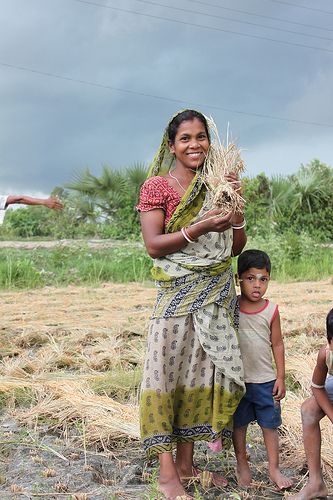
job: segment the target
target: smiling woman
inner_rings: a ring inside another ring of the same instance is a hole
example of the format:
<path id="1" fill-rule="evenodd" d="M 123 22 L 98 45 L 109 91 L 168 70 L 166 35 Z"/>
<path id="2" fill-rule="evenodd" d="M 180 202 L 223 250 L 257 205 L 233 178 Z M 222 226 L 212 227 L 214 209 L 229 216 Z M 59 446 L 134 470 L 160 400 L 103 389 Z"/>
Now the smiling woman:
<path id="1" fill-rule="evenodd" d="M 222 436 L 225 445 L 230 442 L 232 416 L 243 393 L 242 365 L 236 331 L 238 315 L 231 263 L 231 254 L 237 255 L 245 245 L 246 239 L 242 215 L 231 213 L 221 216 L 221 209 L 208 210 L 205 202 L 210 195 L 202 179 L 202 169 L 210 144 L 210 133 L 206 118 L 196 110 L 185 110 L 174 116 L 165 131 L 161 145 L 152 165 L 148 179 L 141 188 L 140 199 L 137 207 L 140 212 L 143 237 L 149 255 L 154 258 L 153 274 L 158 288 L 158 296 L 149 331 L 147 352 L 142 385 L 140 410 L 142 439 L 149 458 L 158 455 L 160 463 L 159 487 L 167 499 L 188 498 L 183 485 L 191 478 L 199 479 L 203 472 L 193 466 L 193 443 L 200 440 L 213 441 Z M 228 483 L 220 474 L 204 471 L 214 486 L 224 486 Z M 171 452 L 175 446 L 177 450 L 175 463 Z"/>

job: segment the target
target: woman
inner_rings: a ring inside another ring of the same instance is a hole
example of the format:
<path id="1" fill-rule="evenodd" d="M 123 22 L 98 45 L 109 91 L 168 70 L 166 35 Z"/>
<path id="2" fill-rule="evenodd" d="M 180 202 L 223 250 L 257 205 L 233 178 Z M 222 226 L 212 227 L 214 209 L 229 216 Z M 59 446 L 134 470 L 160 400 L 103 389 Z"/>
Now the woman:
<path id="1" fill-rule="evenodd" d="M 140 412 L 143 443 L 149 458 L 158 455 L 160 464 L 159 488 L 167 499 L 188 498 L 183 485 L 188 478 L 200 475 L 200 471 L 193 467 L 193 442 L 200 440 L 213 441 L 220 437 L 230 439 L 231 418 L 244 392 L 243 372 L 236 331 L 237 317 L 237 304 L 231 267 L 231 255 L 238 255 L 246 244 L 245 223 L 242 215 L 230 213 L 221 217 L 221 210 L 205 210 L 205 198 L 209 196 L 199 174 L 211 142 L 207 122 L 203 115 L 193 110 L 185 110 L 174 116 L 168 125 L 148 178 L 141 189 L 138 207 L 140 214 L 143 237 L 149 255 L 154 258 L 153 276 L 158 288 L 157 302 L 151 321 L 141 394 Z M 212 484 L 225 487 L 227 480 L 215 473 L 210 473 Z M 234 174 L 227 177 L 239 190 L 239 183 Z M 171 451 L 176 445 L 177 450 L 175 463 Z"/>

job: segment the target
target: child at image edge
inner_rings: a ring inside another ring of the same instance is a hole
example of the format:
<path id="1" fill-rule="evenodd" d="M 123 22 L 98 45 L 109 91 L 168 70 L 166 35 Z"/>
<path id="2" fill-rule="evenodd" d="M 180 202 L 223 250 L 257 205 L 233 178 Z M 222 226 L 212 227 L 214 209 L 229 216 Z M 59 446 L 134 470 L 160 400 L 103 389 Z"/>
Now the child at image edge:
<path id="1" fill-rule="evenodd" d="M 285 370 L 284 345 L 281 332 L 279 311 L 277 305 L 264 298 L 270 279 L 271 263 L 267 254 L 259 250 L 247 250 L 238 257 L 238 277 L 240 285 L 241 294 L 238 298 L 240 309 L 239 342 L 243 360 L 246 391 L 234 415 L 234 424 L 233 441 L 237 463 L 236 473 L 239 486 L 250 486 L 252 478 L 247 458 L 246 443 L 247 426 L 250 422 L 257 421 L 262 431 L 268 458 L 269 475 L 271 480 L 281 489 L 289 488 L 293 483 L 291 479 L 283 475 L 279 468 L 279 455 L 278 428 L 281 424 L 281 415 L 280 402 L 285 396 Z M 274 370 L 272 362 L 272 353 L 274 358 L 276 370 Z"/>
<path id="2" fill-rule="evenodd" d="M 301 412 L 302 416 L 303 435 L 304 447 L 307 460 L 309 476 L 308 482 L 299 493 L 288 498 L 295 500 L 308 500 L 318 498 L 327 498 L 328 491 L 323 478 L 321 467 L 321 439 L 320 420 L 326 415 L 333 424 L 333 308 L 328 313 L 326 320 L 327 342 L 319 351 L 317 358 L 317 362 L 313 372 L 311 385 L 313 395 L 302 404 Z"/>

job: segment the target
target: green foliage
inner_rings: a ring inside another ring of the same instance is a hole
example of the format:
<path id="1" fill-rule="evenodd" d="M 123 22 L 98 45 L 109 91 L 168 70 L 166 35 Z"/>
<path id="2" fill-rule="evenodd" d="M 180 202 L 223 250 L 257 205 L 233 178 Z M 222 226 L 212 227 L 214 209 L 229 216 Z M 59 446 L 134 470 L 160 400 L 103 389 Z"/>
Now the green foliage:
<path id="1" fill-rule="evenodd" d="M 49 285 L 56 286 L 65 286 L 70 284 L 94 286 L 106 282 L 143 282 L 150 279 L 151 261 L 143 247 L 124 245 L 110 249 L 98 250 L 92 250 L 85 246 L 64 246 L 60 245 L 50 250 L 44 250 L 40 249 L 31 251 L 26 250 L 22 251 L 13 249 L 0 250 L 0 288 L 35 288 Z"/>
<path id="2" fill-rule="evenodd" d="M 319 162 L 319 160 L 314 160 L 309 164 L 301 167 L 297 173 L 289 176 L 274 176 L 269 180 L 264 174 L 260 174 L 254 178 L 244 180 L 244 196 L 247 201 L 246 210 L 246 216 L 248 223 L 248 233 L 252 236 L 262 236 L 273 233 L 280 234 L 290 231 L 298 235 L 305 232 L 319 241 L 333 241 L 333 198 L 332 194 L 333 176 L 333 169 L 329 166 Z"/>
<path id="3" fill-rule="evenodd" d="M 53 249 L 44 250 L 40 249 L 30 250 L 0 250 L 0 288 L 6 289 L 21 288 L 34 288 L 46 286 L 66 286 L 71 284 L 80 285 L 97 286 L 105 282 L 137 282 L 142 283 L 150 280 L 152 263 L 143 246 L 127 244 L 108 249 L 93 250 L 84 245 L 68 246 L 59 246 Z M 319 244 L 309 237 L 305 232 L 298 237 L 291 232 L 286 235 L 278 235 L 274 233 L 266 237 L 250 238 L 246 248 L 260 248 L 266 251 L 271 257 L 273 269 L 272 275 L 274 279 L 281 281 L 288 281 L 297 280 L 302 281 L 324 279 L 333 275 L 333 249 Z"/>
<path id="4" fill-rule="evenodd" d="M 55 212 L 42 207 L 31 207 L 8 210 L 4 223 L 0 228 L 0 239 L 28 238 L 33 237 L 54 239 L 103 238 L 132 241 L 140 240 L 140 227 L 138 214 L 135 208 L 139 195 L 139 190 L 146 177 L 146 165 L 138 163 L 121 171 L 104 165 L 100 176 L 93 175 L 88 168 L 75 176 L 73 182 L 66 187 L 58 187 L 52 192 L 63 200 L 65 207 L 62 212 Z M 255 238 L 286 234 L 286 239 L 290 238 L 289 234 L 298 235 L 307 234 L 318 242 L 333 242 L 333 198 L 332 194 L 333 176 L 333 168 L 315 159 L 309 165 L 302 165 L 296 174 L 285 176 L 273 176 L 269 178 L 263 173 L 251 178 L 245 177 L 243 181 L 246 204 L 247 234 Z"/>
<path id="5" fill-rule="evenodd" d="M 108 166 L 104 166 L 100 177 L 96 177 L 90 172 L 88 168 L 81 173 L 76 175 L 73 183 L 65 185 L 68 189 L 76 191 L 80 197 L 90 202 L 90 214 L 94 216 L 95 222 L 103 222 L 99 227 L 100 236 L 117 239 L 132 238 L 138 238 L 140 232 L 138 215 L 135 209 L 139 194 L 139 190 L 147 175 L 147 167 L 143 164 L 137 163 L 123 171 L 114 170 Z M 78 212 L 80 213 L 80 207 L 77 205 Z"/>

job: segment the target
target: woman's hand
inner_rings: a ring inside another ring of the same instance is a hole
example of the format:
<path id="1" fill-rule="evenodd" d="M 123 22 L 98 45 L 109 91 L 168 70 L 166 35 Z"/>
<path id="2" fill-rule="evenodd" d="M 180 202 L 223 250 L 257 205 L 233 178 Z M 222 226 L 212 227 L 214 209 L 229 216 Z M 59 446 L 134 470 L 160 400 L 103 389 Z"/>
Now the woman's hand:
<path id="1" fill-rule="evenodd" d="M 238 174 L 234 173 L 235 172 L 231 172 L 225 175 L 225 180 L 230 183 L 231 183 L 234 190 L 241 196 L 242 196 L 242 187 L 241 182 L 239 178 Z"/>
<path id="2" fill-rule="evenodd" d="M 200 236 L 209 232 L 223 232 L 231 227 L 231 222 L 232 212 L 223 215 L 221 209 L 212 209 L 205 214 L 199 221 L 188 227 L 188 231 L 190 236 L 194 239 L 196 239 Z"/>

